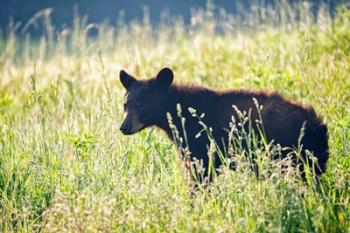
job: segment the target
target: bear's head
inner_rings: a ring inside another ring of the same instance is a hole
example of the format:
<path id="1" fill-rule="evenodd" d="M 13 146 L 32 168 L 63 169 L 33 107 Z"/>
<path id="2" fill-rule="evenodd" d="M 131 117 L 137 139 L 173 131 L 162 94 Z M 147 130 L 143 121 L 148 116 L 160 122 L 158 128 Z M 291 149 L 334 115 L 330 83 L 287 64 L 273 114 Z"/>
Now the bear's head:
<path id="1" fill-rule="evenodd" d="M 120 128 L 121 132 L 126 135 L 130 135 L 138 132 L 145 128 L 156 124 L 166 117 L 166 99 L 168 95 L 168 90 L 172 83 L 173 79 L 173 73 L 171 69 L 167 68 L 163 68 L 155 77 L 147 80 L 138 80 L 123 70 L 120 71 L 120 80 L 126 91 L 124 106 L 124 110 L 126 114 L 125 118 Z"/>

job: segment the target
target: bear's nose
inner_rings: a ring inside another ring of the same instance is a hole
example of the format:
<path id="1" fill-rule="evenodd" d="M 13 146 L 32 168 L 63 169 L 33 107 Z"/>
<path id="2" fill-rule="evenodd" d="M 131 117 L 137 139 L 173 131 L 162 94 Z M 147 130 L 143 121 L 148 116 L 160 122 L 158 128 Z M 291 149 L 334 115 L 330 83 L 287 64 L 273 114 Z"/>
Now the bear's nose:
<path id="1" fill-rule="evenodd" d="M 120 131 L 124 134 L 126 134 L 124 135 L 130 134 L 130 128 L 128 127 L 124 124 L 122 124 L 120 128 Z"/>

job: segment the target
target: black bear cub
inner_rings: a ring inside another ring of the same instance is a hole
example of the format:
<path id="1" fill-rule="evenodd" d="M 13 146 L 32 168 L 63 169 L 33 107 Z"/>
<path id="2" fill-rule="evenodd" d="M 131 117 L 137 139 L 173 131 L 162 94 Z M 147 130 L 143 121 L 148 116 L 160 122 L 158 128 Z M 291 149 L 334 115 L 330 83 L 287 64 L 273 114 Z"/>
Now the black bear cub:
<path id="1" fill-rule="evenodd" d="M 120 71 L 120 80 L 126 91 L 124 107 L 126 116 L 120 128 L 123 134 L 130 135 L 150 126 L 155 126 L 164 130 L 170 139 L 174 140 L 173 133 L 168 121 L 167 114 L 171 115 L 174 123 L 181 137 L 187 136 L 187 141 L 191 159 L 195 158 L 201 161 L 205 169 L 206 174 L 209 162 L 208 151 L 210 141 L 206 134 L 197 135 L 203 128 L 191 114 L 188 108 L 194 108 L 199 115 L 204 113 L 203 122 L 212 129 L 212 135 L 221 151 L 227 151 L 225 147 L 228 143 L 229 137 L 229 125 L 233 117 L 237 117 L 237 113 L 232 106 L 234 105 L 241 111 L 251 112 L 251 119 L 257 119 L 259 114 L 255 104 L 254 99 L 263 107 L 260 112 L 263 123 L 263 128 L 267 141 L 280 144 L 282 148 L 295 148 L 302 144 L 302 157 L 306 158 L 307 154 L 306 150 L 311 152 L 317 159 L 315 169 L 316 174 L 320 175 L 325 171 L 328 158 L 328 143 L 327 128 L 316 115 L 312 107 L 307 107 L 287 100 L 277 93 L 269 93 L 256 91 L 238 90 L 216 91 L 202 86 L 190 85 L 179 85 L 173 84 L 173 71 L 168 68 L 163 68 L 155 77 L 148 80 L 138 80 L 124 71 Z M 182 116 L 186 119 L 185 124 L 186 136 L 182 130 L 182 123 L 177 114 L 177 107 L 178 103 L 182 109 Z M 218 168 L 221 164 L 221 160 L 216 153 L 214 166 Z M 298 158 L 297 163 L 303 170 L 303 165 Z M 300 135 L 302 127 L 305 133 L 301 139 Z M 287 149 L 282 156 L 287 156 Z"/>

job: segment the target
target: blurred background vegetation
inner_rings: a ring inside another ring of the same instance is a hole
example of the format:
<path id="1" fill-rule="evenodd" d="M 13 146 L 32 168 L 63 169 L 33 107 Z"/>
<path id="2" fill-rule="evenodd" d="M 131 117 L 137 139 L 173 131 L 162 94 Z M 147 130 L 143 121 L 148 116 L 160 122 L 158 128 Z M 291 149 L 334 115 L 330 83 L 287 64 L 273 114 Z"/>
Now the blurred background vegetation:
<path id="1" fill-rule="evenodd" d="M 52 9 L 51 21 L 54 26 L 59 28 L 72 26 L 74 17 L 77 12 L 82 15 L 88 16 L 87 23 L 97 23 L 108 22 L 112 24 L 117 24 L 121 17 L 127 22 L 134 20 L 143 20 L 145 10 L 148 11 L 150 21 L 154 26 L 164 22 L 162 15 L 167 14 L 167 18 L 182 18 L 185 24 L 189 24 L 191 20 L 191 12 L 205 8 L 208 2 L 200 0 L 180 0 L 176 1 L 166 0 L 144 0 L 140 1 L 136 0 L 93 0 L 89 1 L 79 0 L 38 0 L 34 1 L 20 0 L 0 0 L 0 28 L 6 32 L 10 22 L 21 23 L 18 27 L 21 30 L 33 15 L 42 10 L 48 8 Z M 311 11 L 317 18 L 317 13 L 321 5 L 326 5 L 330 15 L 334 16 L 335 10 L 339 5 L 347 2 L 347 0 L 311 0 L 307 1 L 293 0 L 286 1 L 286 0 L 279 1 L 273 0 L 236 0 L 232 1 L 222 0 L 209 1 L 217 7 L 213 10 L 214 15 L 220 15 L 220 9 L 224 9 L 228 13 L 246 17 L 247 13 L 255 10 L 259 7 L 272 8 L 277 9 L 283 7 L 287 4 L 292 5 L 297 5 L 303 2 L 310 5 Z M 39 24 L 35 27 L 29 27 L 25 29 L 35 36 L 40 36 L 42 29 Z"/>

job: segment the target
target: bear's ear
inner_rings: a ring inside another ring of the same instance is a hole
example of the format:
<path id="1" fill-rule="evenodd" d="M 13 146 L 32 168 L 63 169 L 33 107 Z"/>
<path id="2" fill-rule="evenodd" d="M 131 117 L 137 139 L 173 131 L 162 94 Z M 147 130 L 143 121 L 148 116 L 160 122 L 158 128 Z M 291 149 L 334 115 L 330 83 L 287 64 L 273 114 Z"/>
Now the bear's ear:
<path id="1" fill-rule="evenodd" d="M 156 82 L 159 87 L 161 87 L 166 88 L 170 86 L 172 82 L 174 77 L 173 72 L 171 69 L 166 67 L 167 68 L 164 68 L 160 71 L 159 72 L 156 77 Z"/>
<path id="2" fill-rule="evenodd" d="M 119 75 L 120 79 L 120 80 L 122 84 L 125 88 L 126 89 L 128 90 L 131 85 L 135 82 L 137 81 L 133 76 L 129 75 L 126 71 L 122 70 L 121 70 Z"/>

